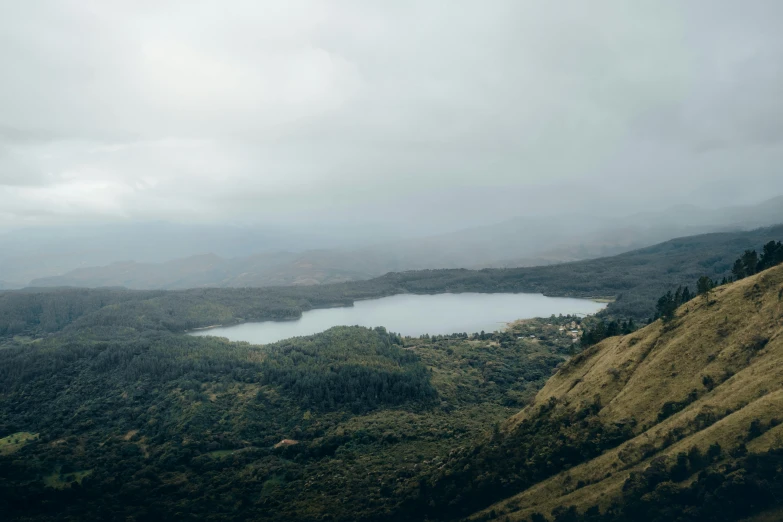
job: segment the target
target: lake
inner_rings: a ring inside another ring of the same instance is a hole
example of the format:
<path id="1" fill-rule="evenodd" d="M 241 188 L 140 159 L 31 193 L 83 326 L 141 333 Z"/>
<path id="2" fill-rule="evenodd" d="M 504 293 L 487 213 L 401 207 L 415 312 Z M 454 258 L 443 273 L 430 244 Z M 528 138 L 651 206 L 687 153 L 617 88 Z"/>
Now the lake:
<path id="1" fill-rule="evenodd" d="M 265 344 L 297 336 L 312 335 L 340 325 L 356 325 L 368 327 L 383 326 L 388 330 L 407 336 L 419 336 L 425 334 L 449 334 L 459 332 L 473 333 L 482 331 L 489 332 L 501 330 L 510 322 L 518 319 L 540 317 L 562 314 L 593 314 L 602 309 L 605 304 L 585 299 L 548 297 L 541 294 L 521 293 L 463 293 L 455 294 L 446 293 L 431 295 L 404 294 L 381 298 L 356 301 L 353 307 L 342 307 L 305 311 L 300 319 L 291 321 L 269 321 L 248 323 L 189 332 L 193 335 L 226 337 L 232 341 L 245 341 L 255 344 Z"/>

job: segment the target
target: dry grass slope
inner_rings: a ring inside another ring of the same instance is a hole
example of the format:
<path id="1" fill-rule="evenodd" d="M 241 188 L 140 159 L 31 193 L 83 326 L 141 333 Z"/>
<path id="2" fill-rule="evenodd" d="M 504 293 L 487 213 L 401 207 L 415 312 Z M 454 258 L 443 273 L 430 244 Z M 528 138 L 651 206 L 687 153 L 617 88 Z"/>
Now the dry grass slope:
<path id="1" fill-rule="evenodd" d="M 596 504 L 606 507 L 617 494 L 630 473 L 644 469 L 652 459 L 664 455 L 671 457 L 694 446 L 706 451 L 710 444 L 717 443 L 728 451 L 743 443 L 754 418 L 767 426 L 771 420 L 783 421 L 783 265 L 738 282 L 717 289 L 686 304 L 679 309 L 675 320 L 665 325 L 658 321 L 630 335 L 610 338 L 575 357 L 556 374 L 538 394 L 534 403 L 509 420 L 503 430 L 510 431 L 524 419 L 535 415 L 537 405 L 556 397 L 561 408 L 577 407 L 600 397 L 600 417 L 606 423 L 635 421 L 634 438 L 595 459 L 568 470 L 490 508 L 508 516 L 510 520 L 524 520 L 532 512 L 550 513 L 553 508 L 562 505 L 575 505 L 581 510 Z M 751 453 L 783 446 L 783 424 L 779 424 L 746 444 Z"/>

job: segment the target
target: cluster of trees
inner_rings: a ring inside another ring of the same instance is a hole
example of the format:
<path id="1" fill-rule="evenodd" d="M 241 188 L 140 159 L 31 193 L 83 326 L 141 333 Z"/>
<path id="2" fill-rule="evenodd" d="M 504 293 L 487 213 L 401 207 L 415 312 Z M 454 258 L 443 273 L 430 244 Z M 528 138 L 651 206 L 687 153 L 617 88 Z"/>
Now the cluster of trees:
<path id="1" fill-rule="evenodd" d="M 696 289 L 693 293 L 688 286 L 678 286 L 674 293 L 670 290 L 658 298 L 655 304 L 655 313 L 648 323 L 658 319 L 668 322 L 674 318 L 677 309 L 697 296 L 706 294 L 715 288 L 743 278 L 779 264 L 783 263 L 783 244 L 779 241 L 770 241 L 763 246 L 761 257 L 755 250 L 747 249 L 734 263 L 730 275 L 713 278 L 707 275 L 700 276 L 696 283 Z M 585 328 L 581 337 L 581 346 L 586 347 L 595 344 L 608 337 L 627 334 L 633 332 L 637 327 L 632 318 L 607 321 L 604 317 L 600 317 L 598 321 L 594 322 L 589 328 Z M 612 312 L 608 310 L 602 315 L 607 315 Z"/>
<path id="2" fill-rule="evenodd" d="M 735 280 L 738 280 L 752 275 L 766 269 L 777 265 L 783 263 L 783 244 L 780 242 L 770 241 L 763 246 L 761 256 L 754 250 L 746 250 L 741 257 L 737 259 L 732 267 L 732 274 Z"/>
<path id="3" fill-rule="evenodd" d="M 690 291 L 689 286 L 684 288 L 679 286 L 673 295 L 671 290 L 659 298 L 656 307 L 656 314 L 654 319 L 661 318 L 665 323 L 673 318 L 677 308 L 683 304 L 689 302 L 694 296 Z M 707 282 L 705 279 L 700 279 L 699 288 L 712 288 L 711 281 Z"/>
<path id="4" fill-rule="evenodd" d="M 510 433 L 493 432 L 483 444 L 455 452 L 436 476 L 423 483 L 417 496 L 405 502 L 396 514 L 395 520 L 458 520 L 499 500 L 510 497 L 553 475 L 591 459 L 633 437 L 634 422 L 603 424 L 598 415 L 601 405 L 597 397 L 593 403 L 577 409 L 559 407 L 557 400 L 553 398 L 548 403 L 540 406 L 535 416 L 525 420 Z"/>
<path id="5" fill-rule="evenodd" d="M 0 292 L 0 336 L 14 335 L 23 333 L 44 334 L 61 330 L 80 318 L 94 313 L 106 307 L 141 300 L 150 299 L 164 295 L 164 291 L 133 291 L 122 289 L 92 289 L 54 288 L 53 289 L 12 291 Z"/>
<path id="6" fill-rule="evenodd" d="M 282 341 L 271 348 L 261 365 L 262 384 L 274 384 L 304 407 L 323 411 L 350 408 L 355 414 L 382 406 L 391 406 L 409 403 L 426 403 L 435 398 L 436 392 L 430 384 L 428 372 L 414 353 L 401 348 L 402 339 L 380 327 L 374 329 L 337 327 L 317 336 Z"/>
<path id="7" fill-rule="evenodd" d="M 652 320 L 662 319 L 665 323 L 674 318 L 676 310 L 682 305 L 690 301 L 697 296 L 706 294 L 716 287 L 728 284 L 732 281 L 729 277 L 725 277 L 720 281 L 714 280 L 707 276 L 702 276 L 697 280 L 696 287 L 696 293 L 691 293 L 689 287 L 678 287 L 674 293 L 669 291 L 658 299 L 656 306 L 656 312 Z"/>
<path id="8" fill-rule="evenodd" d="M 691 300 L 697 295 L 704 295 L 711 291 L 712 289 L 755 274 L 761 271 L 783 263 L 783 246 L 780 242 L 770 241 L 764 245 L 761 256 L 754 250 L 746 250 L 734 263 L 732 269 L 732 276 L 724 276 L 720 282 L 707 276 L 702 276 L 698 279 L 696 287 L 698 291 L 695 295 L 691 293 L 688 287 L 678 287 L 674 294 L 669 291 L 657 300 L 655 319 L 661 318 L 665 323 L 673 319 L 677 308 Z"/>
<path id="9" fill-rule="evenodd" d="M 582 347 L 586 347 L 591 346 L 609 337 L 620 335 L 626 335 L 633 332 L 637 329 L 637 325 L 632 318 L 624 320 L 612 320 L 608 321 L 601 316 L 588 327 L 584 329 L 580 338 L 580 343 Z"/>
<path id="10" fill-rule="evenodd" d="M 654 458 L 644 471 L 631 473 L 624 483 L 621 497 L 602 513 L 598 506 L 593 506 L 581 513 L 573 506 L 562 506 L 555 509 L 549 518 L 538 512 L 529 517 L 530 522 L 649 522 L 664 520 L 699 522 L 736 522 L 780 505 L 783 498 L 783 475 L 779 472 L 783 464 L 783 448 L 774 448 L 760 454 L 749 454 L 743 442 L 727 453 L 719 444 L 711 444 L 705 453 L 695 446 L 672 457 L 662 456 Z M 679 484 L 692 476 L 696 478 L 683 485 Z M 755 438 L 750 431 L 745 439 Z"/>

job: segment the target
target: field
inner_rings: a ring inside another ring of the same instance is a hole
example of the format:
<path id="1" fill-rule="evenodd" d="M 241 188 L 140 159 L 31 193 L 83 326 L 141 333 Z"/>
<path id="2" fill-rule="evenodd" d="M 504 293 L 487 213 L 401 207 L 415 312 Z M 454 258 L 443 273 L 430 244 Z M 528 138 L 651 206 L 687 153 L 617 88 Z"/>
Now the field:
<path id="1" fill-rule="evenodd" d="M 38 440 L 39 436 L 39 433 L 22 432 L 18 432 L 2 438 L 0 438 L 0 455 L 9 455 L 14 453 L 26 445 L 28 442 Z"/>

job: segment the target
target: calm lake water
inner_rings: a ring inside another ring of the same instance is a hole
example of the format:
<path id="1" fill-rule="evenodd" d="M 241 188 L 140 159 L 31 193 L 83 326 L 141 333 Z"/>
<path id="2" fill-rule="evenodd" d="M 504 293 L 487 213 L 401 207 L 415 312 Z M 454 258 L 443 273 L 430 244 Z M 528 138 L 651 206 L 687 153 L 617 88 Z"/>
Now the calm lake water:
<path id="1" fill-rule="evenodd" d="M 507 323 L 521 318 L 548 317 L 553 314 L 592 314 L 602 309 L 605 304 L 583 299 L 547 297 L 541 294 L 502 294 L 471 293 L 418 295 L 405 294 L 376 299 L 356 301 L 353 307 L 320 309 L 304 312 L 300 319 L 293 321 L 266 321 L 214 328 L 192 332 L 191 335 L 226 337 L 233 341 L 245 341 L 255 344 L 265 344 L 296 336 L 312 335 L 338 325 L 356 325 L 368 327 L 384 326 L 387 330 L 409 336 L 418 336 L 424 334 L 449 334 L 459 332 L 473 333 L 483 331 L 490 332 L 503 329 Z"/>

